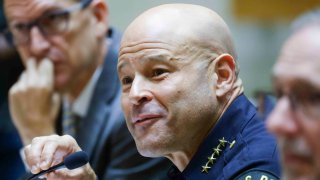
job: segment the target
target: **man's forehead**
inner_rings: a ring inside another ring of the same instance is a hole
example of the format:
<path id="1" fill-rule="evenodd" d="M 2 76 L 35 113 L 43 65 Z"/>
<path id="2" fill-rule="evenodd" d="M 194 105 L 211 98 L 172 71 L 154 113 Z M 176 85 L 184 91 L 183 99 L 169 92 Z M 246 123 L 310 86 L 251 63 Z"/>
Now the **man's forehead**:
<path id="1" fill-rule="evenodd" d="M 26 18 L 30 17 L 34 15 L 36 16 L 45 12 L 51 9 L 62 8 L 60 7 L 65 7 L 74 2 L 74 0 L 5 0 L 4 2 L 4 6 L 7 18 L 10 20 L 10 19 L 21 18 Z"/>
<path id="2" fill-rule="evenodd" d="M 299 84 L 300 87 L 303 84 L 300 82 L 304 82 L 309 84 L 320 89 L 320 78 L 318 78 L 320 75 L 320 59 L 315 62 L 310 61 L 308 60 L 304 61 L 300 59 L 295 61 L 293 61 L 285 60 L 284 58 L 280 58 L 275 65 L 273 71 L 273 78 L 275 82 L 279 82 L 278 85 L 285 84 Z"/>
<path id="3" fill-rule="evenodd" d="M 307 57 L 320 58 L 320 56 L 318 52 L 320 51 L 320 26 L 308 26 L 292 34 L 290 38 L 287 41 L 284 46 L 284 50 L 286 54 L 290 52 L 294 54 L 298 55 L 302 57 Z"/>
<path id="4" fill-rule="evenodd" d="M 310 68 L 309 73 L 311 74 L 313 70 L 320 73 L 320 53 L 319 55 L 320 47 L 320 33 L 316 31 L 306 31 L 304 30 L 293 34 L 287 41 L 284 46 L 282 50 L 279 58 L 277 62 L 277 66 L 281 66 L 282 68 L 287 67 L 285 68 L 293 69 L 302 70 Z"/>
<path id="5" fill-rule="evenodd" d="M 130 67 L 132 66 L 144 68 L 144 66 L 154 65 L 159 64 L 164 64 L 168 65 L 173 63 L 176 65 L 180 64 L 180 65 L 184 64 L 188 64 L 187 58 L 181 57 L 182 56 L 177 56 L 166 50 L 146 49 L 143 52 L 131 54 L 126 54 L 120 57 L 119 56 L 118 67 L 118 71 L 126 67 Z"/>

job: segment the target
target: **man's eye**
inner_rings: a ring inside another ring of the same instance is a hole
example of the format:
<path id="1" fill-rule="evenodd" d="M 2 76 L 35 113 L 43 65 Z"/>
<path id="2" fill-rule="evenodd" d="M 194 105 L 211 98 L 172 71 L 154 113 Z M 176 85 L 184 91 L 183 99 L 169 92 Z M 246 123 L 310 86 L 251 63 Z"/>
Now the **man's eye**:
<path id="1" fill-rule="evenodd" d="M 122 77 L 121 83 L 122 81 L 122 85 L 124 85 L 131 84 L 133 80 L 132 78 L 128 77 L 124 77 L 123 79 Z"/>
<path id="2" fill-rule="evenodd" d="M 47 33 L 58 33 L 64 31 L 66 28 L 68 20 L 68 13 L 64 13 L 60 12 L 62 13 L 52 13 L 48 14 L 39 20 L 39 24 L 43 30 Z"/>
<path id="3" fill-rule="evenodd" d="M 45 17 L 41 19 L 41 24 L 44 25 L 53 24 L 58 22 L 63 21 L 66 19 L 66 15 L 62 14 L 52 14 L 48 15 Z"/>
<path id="4" fill-rule="evenodd" d="M 14 30 L 17 31 L 22 32 L 23 31 L 27 31 L 29 28 L 27 24 L 23 24 L 22 23 L 14 25 Z"/>
<path id="5" fill-rule="evenodd" d="M 309 94 L 304 98 L 306 102 L 307 103 L 311 105 L 319 105 L 320 103 L 320 94 L 318 93 L 312 93 L 314 94 Z"/>
<path id="6" fill-rule="evenodd" d="M 155 71 L 154 69 L 152 73 L 153 77 L 156 77 L 168 72 L 167 70 L 163 69 L 155 69 Z"/>

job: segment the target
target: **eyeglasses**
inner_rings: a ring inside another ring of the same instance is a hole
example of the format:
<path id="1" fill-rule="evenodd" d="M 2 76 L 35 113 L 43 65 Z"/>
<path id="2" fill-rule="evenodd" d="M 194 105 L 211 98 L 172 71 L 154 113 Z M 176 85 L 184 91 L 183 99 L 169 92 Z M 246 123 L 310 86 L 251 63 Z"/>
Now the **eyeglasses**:
<path id="1" fill-rule="evenodd" d="M 290 104 L 291 108 L 295 114 L 303 115 L 305 117 L 309 117 L 312 119 L 320 119 L 320 93 L 318 92 L 313 92 L 315 93 L 309 92 L 311 93 L 295 94 L 288 95 L 288 97 Z"/>
<path id="2" fill-rule="evenodd" d="M 54 35 L 61 34 L 67 31 L 70 17 L 70 14 L 78 10 L 82 10 L 89 6 L 91 4 L 92 0 L 84 0 L 70 7 L 65 9 L 52 11 L 28 23 L 21 23 L 11 24 L 9 25 L 11 33 L 12 33 L 13 37 L 13 41 L 15 45 L 24 45 L 29 43 L 30 35 L 30 31 L 32 27 L 37 26 L 42 34 L 42 35 L 46 37 Z"/>

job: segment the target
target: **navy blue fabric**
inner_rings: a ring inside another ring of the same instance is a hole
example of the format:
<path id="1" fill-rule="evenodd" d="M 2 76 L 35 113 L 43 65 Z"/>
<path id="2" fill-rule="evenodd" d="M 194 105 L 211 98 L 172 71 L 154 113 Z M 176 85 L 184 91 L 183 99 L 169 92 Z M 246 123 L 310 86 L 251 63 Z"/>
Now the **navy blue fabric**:
<path id="1" fill-rule="evenodd" d="M 237 177 L 234 179 L 239 180 L 279 180 L 279 177 L 274 176 L 274 175 L 269 172 L 265 172 L 261 170 L 248 170 Z"/>
<path id="2" fill-rule="evenodd" d="M 19 137 L 18 133 L 13 124 L 9 113 L 8 96 L 8 91 L 9 89 L 19 76 L 23 68 L 23 67 L 18 56 L 13 57 L 13 59 L 1 59 L 3 58 L 0 54 L 0 117 L 0 172 L 1 176 L 0 179 L 5 180 L 13 180 L 18 179 L 21 175 L 25 173 L 24 165 L 23 164 L 19 152 L 22 147 L 22 143 Z M 4 15 L 3 6 L 3 2 L 4 1 L 0 0 L 0 32 L 6 28 L 6 23 Z"/>
<path id="3" fill-rule="evenodd" d="M 271 174 L 276 177 L 280 177 L 280 168 L 275 138 L 268 133 L 265 127 L 263 120 L 258 116 L 255 108 L 244 95 L 240 95 L 229 107 L 220 119 L 204 141 L 200 146 L 198 150 L 188 165 L 181 174 L 176 167 L 172 167 L 168 174 L 171 179 L 191 179 L 189 180 L 198 179 L 219 179 L 227 179 L 225 180 L 233 179 L 244 172 L 251 169 L 262 170 Z M 201 172 L 203 167 L 206 163 L 213 150 L 219 143 L 219 139 L 224 138 L 230 142 L 234 140 L 237 141 L 231 149 L 228 144 L 208 171 L 208 173 Z"/>
<path id="4" fill-rule="evenodd" d="M 6 28 L 6 22 L 3 9 L 3 0 L 0 0 L 0 33 L 1 31 L 2 30 Z"/>

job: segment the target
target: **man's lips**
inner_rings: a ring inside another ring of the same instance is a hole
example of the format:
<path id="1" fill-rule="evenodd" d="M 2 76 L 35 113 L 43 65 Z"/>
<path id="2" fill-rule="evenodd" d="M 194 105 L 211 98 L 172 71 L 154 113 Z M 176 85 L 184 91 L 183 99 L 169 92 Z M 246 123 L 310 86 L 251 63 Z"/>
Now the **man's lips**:
<path id="1" fill-rule="evenodd" d="M 137 117 L 133 117 L 132 119 L 132 123 L 135 124 L 143 122 L 154 119 L 159 118 L 163 117 L 162 116 L 158 114 L 139 114 Z"/>
<path id="2" fill-rule="evenodd" d="M 287 152 L 283 154 L 283 158 L 285 162 L 285 164 L 289 165 L 296 164 L 300 164 L 300 165 L 305 163 L 310 164 L 312 161 L 312 157 L 311 157 L 307 155 L 301 154 L 296 154 L 291 152 Z"/>

